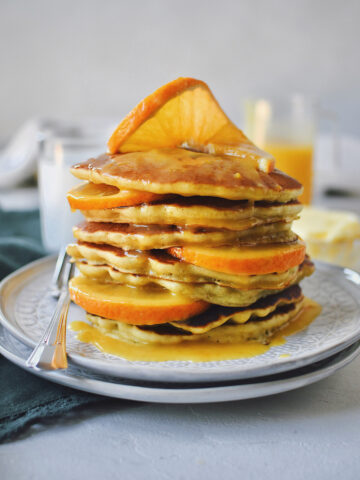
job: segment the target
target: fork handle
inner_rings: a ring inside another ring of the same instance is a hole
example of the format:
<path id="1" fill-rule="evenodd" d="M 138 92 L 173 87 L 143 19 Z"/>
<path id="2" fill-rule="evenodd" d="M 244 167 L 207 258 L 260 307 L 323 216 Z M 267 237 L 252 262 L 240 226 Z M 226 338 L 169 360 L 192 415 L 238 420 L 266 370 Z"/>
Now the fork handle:
<path id="1" fill-rule="evenodd" d="M 54 313 L 48 327 L 44 333 L 41 339 L 26 362 L 26 365 L 30 367 L 36 368 L 36 367 L 50 370 L 57 369 L 64 369 L 68 367 L 66 351 L 66 328 L 67 316 L 70 303 L 70 297 L 68 289 L 62 291 Z"/>

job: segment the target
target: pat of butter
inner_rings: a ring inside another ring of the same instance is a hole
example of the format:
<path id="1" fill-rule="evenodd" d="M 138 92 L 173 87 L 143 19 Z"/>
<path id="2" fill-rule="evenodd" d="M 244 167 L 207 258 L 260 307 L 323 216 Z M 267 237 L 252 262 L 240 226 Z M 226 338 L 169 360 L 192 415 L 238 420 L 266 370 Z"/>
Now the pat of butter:
<path id="1" fill-rule="evenodd" d="M 305 207 L 300 215 L 300 219 L 294 222 L 293 229 L 300 237 L 306 241 L 319 241 L 329 243 L 334 243 L 346 240 L 354 240 L 360 237 L 360 225 L 359 218 L 354 214 L 350 212 L 333 210 L 327 210 L 310 207 Z"/>

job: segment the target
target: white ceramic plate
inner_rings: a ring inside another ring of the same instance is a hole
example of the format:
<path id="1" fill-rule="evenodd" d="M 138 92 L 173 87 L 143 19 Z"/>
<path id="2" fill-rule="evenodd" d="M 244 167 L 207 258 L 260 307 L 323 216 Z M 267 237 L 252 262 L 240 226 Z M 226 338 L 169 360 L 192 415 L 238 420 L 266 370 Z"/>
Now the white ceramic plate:
<path id="1" fill-rule="evenodd" d="M 70 359 L 75 363 L 103 374 L 145 380 L 173 382 L 202 382 L 225 381 L 270 375 L 301 367 L 328 357 L 340 351 L 360 339 L 360 274 L 348 269 L 318 263 L 316 273 L 302 283 L 305 294 L 319 302 L 323 307 L 323 313 L 305 330 L 289 337 L 284 345 L 272 348 L 264 354 L 249 358 L 242 358 L 234 360 L 209 362 L 172 361 L 166 362 L 133 362 L 115 356 L 104 354 L 91 345 L 79 342 L 70 330 L 67 334 L 67 349 Z M 32 263 L 9 276 L 0 285 L 0 319 L 4 326 L 18 338 L 28 345 L 34 346 L 40 337 L 55 307 L 55 301 L 47 292 L 54 265 L 55 259 L 51 257 Z M 75 305 L 71 305 L 69 313 L 69 322 L 76 320 L 85 320 L 85 312 Z"/>
<path id="2" fill-rule="evenodd" d="M 26 360 L 32 350 L 19 341 L 0 325 L 0 353 L 17 365 L 32 373 L 50 381 L 80 390 L 111 397 L 141 401 L 161 403 L 204 403 L 241 400 L 271 395 L 288 391 L 305 386 L 323 379 L 340 369 L 356 358 L 360 352 L 360 341 L 342 351 L 330 357 L 315 364 L 288 372 L 256 379 L 247 379 L 223 383 L 216 383 L 199 385 L 189 384 L 160 383 L 136 381 L 131 381 L 99 374 L 88 369 L 72 365 L 65 371 L 43 371 L 30 368 L 26 366 Z"/>

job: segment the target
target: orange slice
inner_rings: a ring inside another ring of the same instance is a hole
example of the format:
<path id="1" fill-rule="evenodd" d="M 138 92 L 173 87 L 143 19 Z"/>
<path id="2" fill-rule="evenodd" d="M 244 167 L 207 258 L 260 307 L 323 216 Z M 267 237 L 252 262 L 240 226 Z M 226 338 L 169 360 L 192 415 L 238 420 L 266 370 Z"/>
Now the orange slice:
<path id="1" fill-rule="evenodd" d="M 147 203 L 161 198 L 164 196 L 157 194 L 143 191 L 131 190 L 121 190 L 114 186 L 103 184 L 86 183 L 76 187 L 68 192 L 67 197 L 69 204 L 72 209 L 87 210 L 96 209 L 117 208 L 115 207 L 137 205 L 143 203 Z"/>
<path id="2" fill-rule="evenodd" d="M 305 244 L 301 241 L 292 245 L 281 245 L 246 247 L 232 247 L 212 248 L 190 247 L 173 247 L 168 250 L 170 254 L 189 263 L 212 270 L 232 274 L 259 275 L 279 272 L 283 272 L 302 263 L 305 257 Z"/>
<path id="3" fill-rule="evenodd" d="M 69 283 L 69 288 L 71 299 L 88 312 L 109 319 L 115 320 L 134 325 L 149 325 L 165 323 L 172 321 L 184 320 L 204 311 L 208 308 L 209 304 L 203 301 L 195 301 L 183 296 L 171 293 L 166 290 L 147 289 L 139 287 L 132 287 L 125 285 L 115 284 L 100 284 L 95 280 L 84 277 L 74 277 Z"/>
<path id="4" fill-rule="evenodd" d="M 140 102 L 124 119 L 118 126 L 112 135 L 108 143 L 109 153 L 124 153 L 149 150 L 159 148 L 169 148 L 182 147 L 206 153 L 230 155 L 242 158 L 252 158 L 257 160 L 259 169 L 268 172 L 272 171 L 274 167 L 274 158 L 256 147 L 230 120 L 222 110 L 206 83 L 192 78 L 179 78 L 160 88 Z"/>

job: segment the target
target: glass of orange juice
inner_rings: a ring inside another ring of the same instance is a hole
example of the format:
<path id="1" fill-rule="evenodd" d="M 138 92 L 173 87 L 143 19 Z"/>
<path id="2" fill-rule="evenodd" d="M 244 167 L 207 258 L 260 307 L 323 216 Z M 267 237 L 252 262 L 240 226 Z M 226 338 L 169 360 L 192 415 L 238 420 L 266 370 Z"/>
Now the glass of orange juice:
<path id="1" fill-rule="evenodd" d="M 299 199 L 303 204 L 311 204 L 313 183 L 313 159 L 316 122 L 316 115 L 313 103 L 302 95 L 294 95 L 289 97 L 266 99 L 247 100 L 245 104 L 245 132 L 256 145 L 273 155 L 275 159 L 277 168 L 300 181 L 305 189 Z"/>

